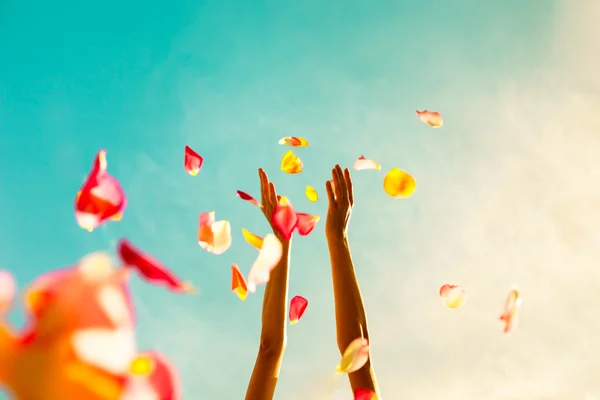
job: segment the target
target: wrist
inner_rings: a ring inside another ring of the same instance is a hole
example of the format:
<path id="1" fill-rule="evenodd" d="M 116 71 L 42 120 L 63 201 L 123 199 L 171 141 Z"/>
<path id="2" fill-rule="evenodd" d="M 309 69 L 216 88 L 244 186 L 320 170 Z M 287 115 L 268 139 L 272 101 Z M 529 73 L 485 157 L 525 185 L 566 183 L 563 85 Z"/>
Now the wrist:
<path id="1" fill-rule="evenodd" d="M 345 229 L 341 231 L 326 232 L 326 238 L 329 243 L 334 244 L 343 244 L 347 243 L 347 233 Z"/>

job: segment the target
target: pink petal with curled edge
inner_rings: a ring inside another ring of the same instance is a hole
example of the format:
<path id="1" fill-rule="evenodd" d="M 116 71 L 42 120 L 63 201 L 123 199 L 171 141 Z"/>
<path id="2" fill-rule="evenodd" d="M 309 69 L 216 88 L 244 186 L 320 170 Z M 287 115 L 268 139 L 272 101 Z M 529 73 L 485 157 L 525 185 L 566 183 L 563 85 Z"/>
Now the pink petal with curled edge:
<path id="1" fill-rule="evenodd" d="M 310 234 L 313 230 L 320 219 L 320 217 L 304 213 L 297 213 L 297 221 L 296 226 L 299 236 L 306 236 Z"/>
<path id="2" fill-rule="evenodd" d="M 273 227 L 278 230 L 286 241 L 290 240 L 292 234 L 298 223 L 298 216 L 294 208 L 285 196 L 280 198 L 278 203 L 272 214 L 271 221 Z"/>
<path id="3" fill-rule="evenodd" d="M 361 155 L 354 163 L 353 165 L 353 169 L 358 171 L 361 170 L 381 170 L 381 165 L 378 163 L 372 160 L 368 159 Z"/>

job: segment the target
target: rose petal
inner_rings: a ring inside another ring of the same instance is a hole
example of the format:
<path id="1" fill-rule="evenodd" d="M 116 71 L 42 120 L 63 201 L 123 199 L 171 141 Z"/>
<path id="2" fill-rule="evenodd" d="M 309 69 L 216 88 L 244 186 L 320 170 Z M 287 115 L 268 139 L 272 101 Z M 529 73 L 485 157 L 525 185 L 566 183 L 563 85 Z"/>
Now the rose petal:
<path id="1" fill-rule="evenodd" d="M 357 388 L 354 392 L 354 400 L 377 400 L 376 392 L 372 390 L 368 389 Z"/>
<path id="2" fill-rule="evenodd" d="M 440 128 L 443 124 L 443 119 L 440 113 L 438 112 L 431 112 L 427 110 L 421 111 L 416 110 L 416 113 L 419 118 L 425 123 L 430 126 L 434 128 Z"/>
<path id="3" fill-rule="evenodd" d="M 258 250 L 260 250 L 263 244 L 263 239 L 260 237 L 254 234 L 243 228 L 242 233 L 244 238 L 250 245 L 254 247 Z"/>
<path id="4" fill-rule="evenodd" d="M 504 310 L 502 314 L 499 319 L 504 322 L 504 328 L 503 330 L 504 334 L 509 334 L 515 331 L 517 327 L 518 323 L 518 317 L 520 308 L 522 303 L 522 299 L 519 290 L 514 286 L 510 291 L 505 302 Z"/>
<path id="5" fill-rule="evenodd" d="M 308 305 L 308 301 L 304 297 L 300 296 L 296 296 L 291 299 L 290 303 L 289 314 L 289 318 L 292 325 L 296 324 L 300 320 L 306 309 Z"/>
<path id="6" fill-rule="evenodd" d="M 358 171 L 359 170 L 368 170 L 373 169 L 378 171 L 381 169 L 381 165 L 373 160 L 367 159 L 363 156 L 362 155 L 354 162 L 353 167 L 353 169 Z"/>
<path id="7" fill-rule="evenodd" d="M 336 368 L 336 373 L 341 374 L 345 374 L 355 372 L 364 366 L 368 360 L 369 356 L 369 344 L 366 338 L 357 338 L 350 343 L 346 349 L 340 362 Z"/>
<path id="8" fill-rule="evenodd" d="M 282 145 L 290 146 L 295 147 L 303 147 L 308 146 L 308 142 L 306 139 L 290 136 L 292 137 L 283 137 L 283 138 L 279 140 L 279 144 Z"/>
<path id="9" fill-rule="evenodd" d="M 445 305 L 450 308 L 459 308 L 465 303 L 466 299 L 466 291 L 458 286 L 446 284 L 440 288 L 439 293 Z"/>
<path id="10" fill-rule="evenodd" d="M 303 171 L 303 164 L 298 156 L 294 155 L 293 150 L 288 150 L 290 151 L 286 152 L 282 158 L 281 165 L 281 170 L 288 174 L 297 174 Z"/>
<path id="11" fill-rule="evenodd" d="M 396 198 L 408 198 L 413 194 L 416 188 L 416 182 L 411 175 L 397 168 L 393 168 L 385 175 L 383 187 L 386 193 L 390 196 Z"/>
<path id="12" fill-rule="evenodd" d="M 311 233 L 320 219 L 320 217 L 304 213 L 297 213 L 297 221 L 296 226 L 299 236 L 306 236 Z"/>
<path id="13" fill-rule="evenodd" d="M 196 176 L 200 170 L 202 166 L 203 162 L 203 158 L 196 152 L 186 145 L 184 152 L 184 171 L 192 176 Z"/>
<path id="14" fill-rule="evenodd" d="M 305 194 L 309 201 L 314 202 L 316 202 L 318 199 L 318 194 L 316 190 L 311 186 L 306 186 Z"/>
<path id="15" fill-rule="evenodd" d="M 235 262 L 232 266 L 232 290 L 243 302 L 246 298 L 248 293 L 248 289 L 246 281 L 243 275 Z"/>
<path id="16" fill-rule="evenodd" d="M 249 292 L 254 293 L 257 285 L 266 284 L 269 280 L 271 270 L 275 268 L 281 259 L 283 252 L 282 244 L 274 234 L 267 234 L 263 240 L 263 244 L 258 256 L 250 270 L 248 277 L 248 288 Z"/>
<path id="17" fill-rule="evenodd" d="M 243 200 L 250 202 L 252 204 L 260 207 L 261 206 L 259 202 L 251 196 L 248 194 L 242 191 L 238 190 L 236 194 L 239 197 Z"/>
<path id="18" fill-rule="evenodd" d="M 289 241 L 298 222 L 298 216 L 294 208 L 285 196 L 282 196 L 279 200 L 277 205 L 272 215 L 271 222 L 273 226 L 283 237 L 287 241 Z"/>

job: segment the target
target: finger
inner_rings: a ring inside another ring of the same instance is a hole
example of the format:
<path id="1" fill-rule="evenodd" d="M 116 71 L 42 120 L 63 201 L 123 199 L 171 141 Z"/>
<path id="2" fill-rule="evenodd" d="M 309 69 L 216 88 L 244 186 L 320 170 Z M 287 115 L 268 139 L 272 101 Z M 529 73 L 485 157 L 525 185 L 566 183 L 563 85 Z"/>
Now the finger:
<path id="1" fill-rule="evenodd" d="M 275 187 L 273 183 L 271 181 L 269 184 L 269 199 L 271 203 L 271 204 L 275 205 L 277 202 L 277 195 Z"/>
<path id="2" fill-rule="evenodd" d="M 340 184 L 338 192 L 342 192 L 337 194 L 339 195 L 338 196 L 342 202 L 346 203 L 349 201 L 348 198 L 348 194 L 347 185 L 345 180 L 343 171 L 340 165 L 338 164 L 335 168 L 337 176 L 338 176 L 338 180 Z M 336 181 L 336 189 L 338 188 L 337 183 Z"/>
<path id="3" fill-rule="evenodd" d="M 281 197 L 282 196 L 278 195 L 275 197 L 277 198 L 277 202 L 279 202 L 281 198 Z"/>
<path id="4" fill-rule="evenodd" d="M 265 191 L 266 183 L 265 185 L 266 178 L 265 171 L 261 168 L 260 167 L 258 171 L 260 182 L 261 201 L 261 205 L 264 205 L 266 200 L 265 195 Z"/>
<path id="5" fill-rule="evenodd" d="M 347 167 L 344 171 L 345 183 L 346 181 L 348 197 L 350 205 L 353 206 L 354 202 L 353 189 L 353 185 L 349 170 Z"/>
<path id="6" fill-rule="evenodd" d="M 337 206 L 335 200 L 335 195 L 334 195 L 332 186 L 331 181 L 328 180 L 326 183 L 326 190 L 330 207 L 335 207 Z"/>

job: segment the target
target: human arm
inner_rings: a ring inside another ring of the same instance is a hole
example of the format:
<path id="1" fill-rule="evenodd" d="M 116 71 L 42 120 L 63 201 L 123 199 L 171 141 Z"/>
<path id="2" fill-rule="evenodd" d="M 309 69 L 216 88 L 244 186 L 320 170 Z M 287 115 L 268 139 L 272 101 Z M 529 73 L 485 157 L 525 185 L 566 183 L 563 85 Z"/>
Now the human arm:
<path id="1" fill-rule="evenodd" d="M 266 286 L 264 295 L 262 311 L 262 325 L 258 355 L 248 387 L 245 400 L 271 400 L 274 394 L 279 374 L 282 359 L 286 344 L 286 322 L 288 294 L 289 269 L 291 240 L 286 242 L 275 228 L 275 234 L 282 244 L 283 250 L 282 257 L 277 266 L 272 270 L 269 281 Z M 261 185 L 261 199 L 262 211 L 267 219 L 271 224 L 271 217 L 278 201 L 278 197 L 274 185 L 270 183 L 265 172 L 260 168 L 259 173 Z"/>
<path id="2" fill-rule="evenodd" d="M 347 234 L 347 229 L 354 201 L 352 183 L 349 170 L 336 165 L 332 172 L 332 181 L 326 182 L 326 187 L 329 203 L 326 225 L 326 234 L 331 263 L 336 319 L 337 342 L 341 355 L 354 339 L 361 337 L 369 340 L 366 314 L 350 251 Z M 378 387 L 370 357 L 367 363 L 360 369 L 348 375 L 353 391 L 359 388 L 370 389 L 378 393 Z"/>

